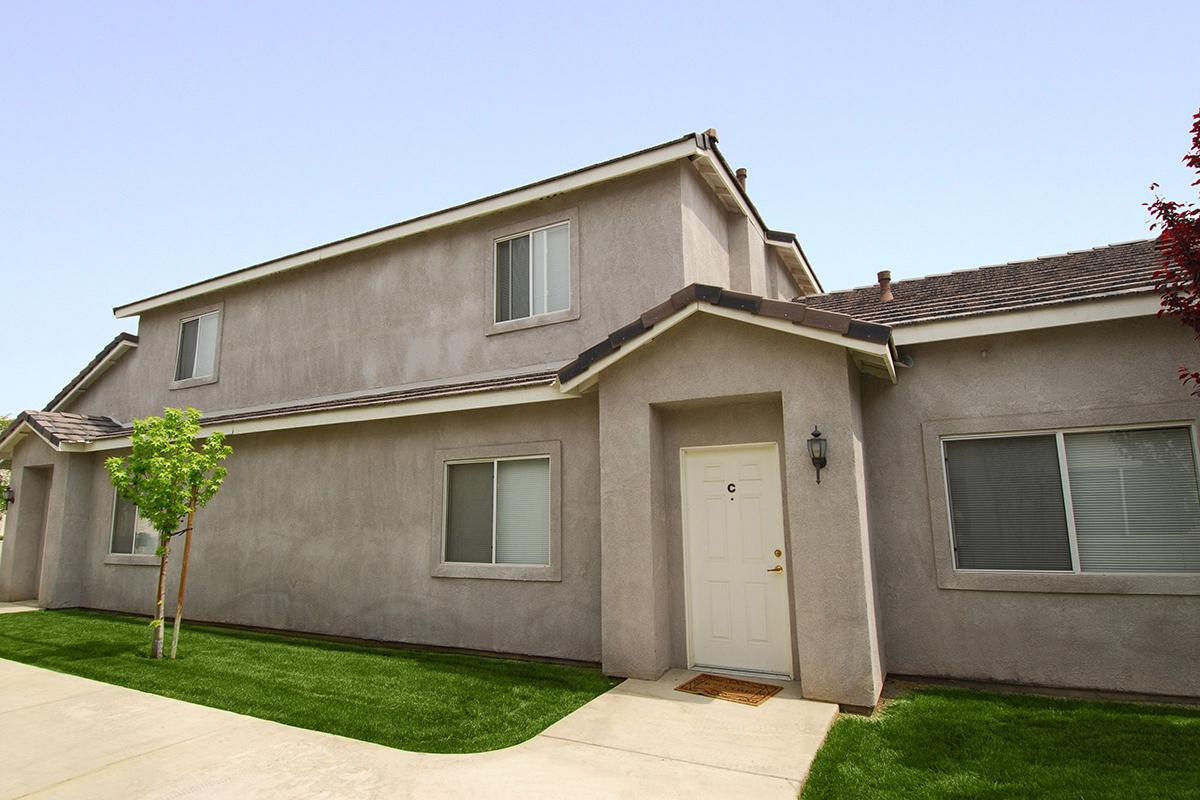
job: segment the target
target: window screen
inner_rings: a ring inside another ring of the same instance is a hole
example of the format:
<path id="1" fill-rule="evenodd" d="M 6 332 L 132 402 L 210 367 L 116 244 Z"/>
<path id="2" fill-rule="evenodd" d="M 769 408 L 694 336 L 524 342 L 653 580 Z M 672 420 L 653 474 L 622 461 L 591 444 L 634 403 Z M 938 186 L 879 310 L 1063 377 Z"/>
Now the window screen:
<path id="1" fill-rule="evenodd" d="M 492 563 L 493 497 L 493 462 L 448 464 L 446 476 L 446 527 L 445 560 L 449 562 Z"/>
<path id="2" fill-rule="evenodd" d="M 956 563 L 960 569 L 1066 571 L 1073 569 L 1055 435 L 1040 435 L 946 441 L 944 445 Z"/>

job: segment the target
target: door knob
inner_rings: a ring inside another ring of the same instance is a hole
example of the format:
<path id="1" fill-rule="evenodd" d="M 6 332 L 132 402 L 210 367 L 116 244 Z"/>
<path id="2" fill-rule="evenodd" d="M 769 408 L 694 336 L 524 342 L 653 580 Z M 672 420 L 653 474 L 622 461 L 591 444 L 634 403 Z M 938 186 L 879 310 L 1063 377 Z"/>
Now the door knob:
<path id="1" fill-rule="evenodd" d="M 776 566 L 767 570 L 767 572 L 774 573 L 782 573 L 785 569 L 780 565 L 776 565 Z"/>

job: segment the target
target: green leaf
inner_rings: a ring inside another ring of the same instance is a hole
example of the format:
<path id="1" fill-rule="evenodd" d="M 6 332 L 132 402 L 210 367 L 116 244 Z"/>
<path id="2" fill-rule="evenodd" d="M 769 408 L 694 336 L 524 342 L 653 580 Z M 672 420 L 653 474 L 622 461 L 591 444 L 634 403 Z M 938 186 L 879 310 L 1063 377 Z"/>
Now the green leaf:
<path id="1" fill-rule="evenodd" d="M 217 493 L 228 473 L 222 462 L 232 454 L 232 448 L 224 442 L 224 434 L 217 432 L 199 439 L 201 412 L 196 409 L 165 408 L 161 417 L 152 416 L 134 421 L 130 452 L 127 456 L 108 458 L 104 464 L 112 483 L 121 497 L 137 506 L 141 515 L 160 535 L 159 557 L 166 551 L 170 535 L 181 527 L 180 521 L 194 507 L 202 507 Z"/>

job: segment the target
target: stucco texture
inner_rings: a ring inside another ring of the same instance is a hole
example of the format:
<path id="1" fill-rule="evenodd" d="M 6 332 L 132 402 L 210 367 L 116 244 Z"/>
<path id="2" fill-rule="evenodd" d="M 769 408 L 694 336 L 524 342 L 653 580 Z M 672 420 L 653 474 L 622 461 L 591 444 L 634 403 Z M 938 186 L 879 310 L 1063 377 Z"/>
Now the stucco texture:
<path id="1" fill-rule="evenodd" d="M 60 453 L 52 450 L 39 437 L 31 436 L 19 445 L 12 462 L 12 487 L 17 500 L 10 508 L 3 553 L 0 559 L 0 599 L 9 600 L 37 599 L 40 605 L 47 607 L 64 607 L 80 605 L 83 564 L 79 552 L 77 531 L 87 527 L 93 520 L 90 504 L 92 475 L 97 461 L 92 455 Z"/>
<path id="2" fill-rule="evenodd" d="M 986 576 L 989 589 L 941 588 L 935 554 L 947 527 L 940 465 L 922 430 L 954 419 L 957 431 L 1023 430 L 1089 424 L 1128 425 L 1162 420 L 1195 421 L 1200 404 L 1174 379 L 1177 365 L 1196 358 L 1189 333 L 1173 321 L 1141 318 L 905 347 L 914 362 L 894 387 L 863 381 L 869 496 L 889 672 L 1178 695 L 1200 695 L 1200 595 L 1181 593 L 1176 577 L 1121 578 L 1119 582 L 1089 582 L 1109 576 Z"/>
<path id="3" fill-rule="evenodd" d="M 139 346 L 66 410 L 109 415 L 124 421 L 172 406 L 192 405 L 208 413 L 423 381 L 565 362 L 684 285 L 680 199 L 681 164 L 669 165 L 294 270 L 268 279 L 145 313 L 139 321 Z M 580 296 L 579 318 L 489 336 L 493 321 L 487 299 L 493 275 L 493 233 L 577 216 L 578 262 L 572 265 Z M 171 390 L 180 319 L 218 304 L 223 308 L 217 382 Z"/>
<path id="4" fill-rule="evenodd" d="M 591 661 L 600 660 L 597 405 L 594 397 L 531 406 L 235 436 L 226 486 L 198 516 L 188 583 L 188 616 L 195 619 L 328 634 Z M 432 546 L 441 529 L 434 521 L 438 450 L 552 440 L 562 442 L 562 580 L 532 581 L 433 577 Z M 58 503 L 74 522 L 49 525 L 47 549 L 62 576 L 43 570 L 43 606 L 77 605 L 147 614 L 152 611 L 157 566 L 106 563 L 114 493 L 98 457 L 58 454 L 81 484 Z M 173 548 L 168 613 L 173 609 L 181 548 Z M 58 529 L 70 534 L 71 543 L 50 541 Z M 24 442 L 18 453 L 35 452 L 40 443 Z M 58 493 L 62 465 L 57 465 L 52 493 Z"/>
<path id="5" fill-rule="evenodd" d="M 696 171 L 685 164 L 682 168 L 680 204 L 685 283 L 695 282 L 716 285 L 777 299 L 791 299 L 801 292 L 791 275 L 765 240 L 756 223 L 741 213 L 727 211 Z"/>
<path id="6" fill-rule="evenodd" d="M 795 657 L 805 696 L 854 705 L 873 705 L 883 682 L 874 615 L 863 492 L 856 375 L 844 348 L 738 322 L 698 314 L 608 369 L 600 381 L 603 662 L 606 671 L 638 677 L 655 677 L 679 659 L 679 627 L 687 611 L 679 606 L 678 528 L 678 446 L 730 443 L 744 437 L 781 441 Z M 830 461 L 818 485 L 805 443 L 815 423 L 829 439 Z M 712 414 L 711 406 L 730 406 Z"/>

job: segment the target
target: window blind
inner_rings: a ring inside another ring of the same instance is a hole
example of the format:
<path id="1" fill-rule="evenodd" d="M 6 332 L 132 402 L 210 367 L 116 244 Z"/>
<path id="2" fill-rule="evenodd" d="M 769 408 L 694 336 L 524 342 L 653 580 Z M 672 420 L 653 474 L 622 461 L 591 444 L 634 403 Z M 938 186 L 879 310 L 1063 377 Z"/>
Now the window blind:
<path id="1" fill-rule="evenodd" d="M 524 318 L 530 316 L 531 265 L 530 260 L 530 237 L 527 235 L 499 242 L 496 246 L 496 288 L 495 293 L 496 309 L 495 318 L 497 322 Z"/>
<path id="2" fill-rule="evenodd" d="M 1082 571 L 1119 572 L 1200 572 L 1200 506 L 1190 430 L 1186 428 L 1157 429 L 1071 433 L 1064 435 L 1080 566 Z"/>
<path id="3" fill-rule="evenodd" d="M 510 315 L 507 319 L 518 319 L 530 316 L 530 240 L 528 236 L 523 236 L 509 241 L 511 249 L 511 284 Z"/>
<path id="4" fill-rule="evenodd" d="M 196 347 L 199 325 L 199 319 L 194 319 L 183 322 L 181 328 L 177 367 L 176 379 L 181 380 L 193 377 L 194 372 Z"/>
<path id="5" fill-rule="evenodd" d="M 549 458 L 498 461 L 496 479 L 496 513 L 495 562 L 499 564 L 524 564 L 549 565 L 549 519 L 550 489 Z"/>
<path id="6" fill-rule="evenodd" d="M 533 315 L 562 310 L 569 307 L 570 272 L 569 267 L 569 234 L 568 225 L 564 224 L 534 232 L 533 237 L 533 292 L 534 302 Z"/>
<path id="7" fill-rule="evenodd" d="M 957 568 L 965 569 L 1068 571 L 1073 569 L 1056 440 L 1053 434 L 946 441 L 944 447 Z"/>
<path id="8" fill-rule="evenodd" d="M 495 298 L 495 318 L 497 322 L 512 319 L 511 306 L 511 241 L 497 242 L 495 264 L 496 273 Z"/>
<path id="9" fill-rule="evenodd" d="M 134 531 L 136 508 L 133 504 L 117 496 L 115 502 L 114 520 L 109 552 L 116 554 L 132 554 L 134 546 Z"/>
<path id="10" fill-rule="evenodd" d="M 493 462 L 475 463 L 448 464 L 446 475 L 445 561 L 449 562 L 492 563 L 493 485 Z"/>
<path id="11" fill-rule="evenodd" d="M 218 314 L 212 313 L 200 317 L 197 321 L 199 325 L 196 345 L 195 362 L 193 377 L 207 377 L 213 375 L 215 366 Z"/>

